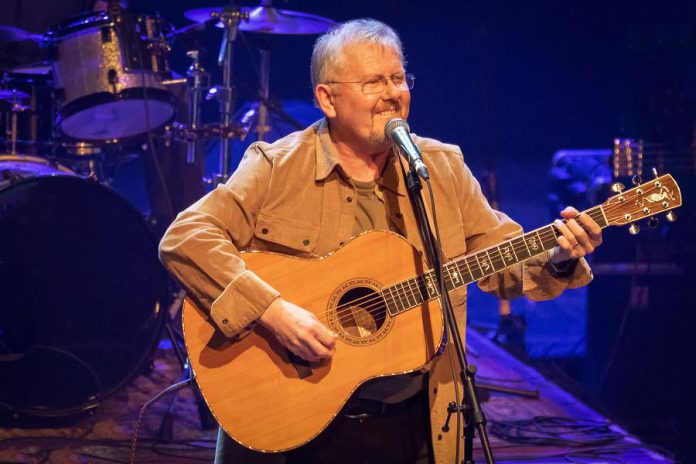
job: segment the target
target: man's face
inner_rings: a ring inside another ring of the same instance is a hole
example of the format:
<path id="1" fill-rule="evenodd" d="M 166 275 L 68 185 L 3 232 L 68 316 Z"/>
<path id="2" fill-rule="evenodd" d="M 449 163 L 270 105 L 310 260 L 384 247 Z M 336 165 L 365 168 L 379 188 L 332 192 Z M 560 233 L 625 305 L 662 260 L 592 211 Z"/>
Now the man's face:
<path id="1" fill-rule="evenodd" d="M 373 154 L 389 149 L 391 142 L 384 136 L 384 128 L 387 122 L 394 118 L 408 118 L 410 102 L 410 93 L 408 89 L 403 90 L 396 88 L 390 80 L 382 92 L 368 95 L 364 94 L 360 84 L 331 84 L 331 92 L 333 99 L 333 114 L 328 114 L 334 136 L 341 142 L 348 144 L 357 152 Z M 343 61 L 332 80 L 341 82 L 346 81 L 370 81 L 380 78 L 404 74 L 404 67 L 398 53 L 393 48 L 357 42 L 343 47 Z"/>

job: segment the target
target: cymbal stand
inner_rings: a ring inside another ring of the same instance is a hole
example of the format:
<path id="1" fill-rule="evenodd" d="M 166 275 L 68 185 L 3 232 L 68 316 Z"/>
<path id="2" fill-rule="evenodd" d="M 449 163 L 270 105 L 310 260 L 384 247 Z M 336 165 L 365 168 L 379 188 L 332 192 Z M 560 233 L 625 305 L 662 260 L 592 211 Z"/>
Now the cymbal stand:
<path id="1" fill-rule="evenodd" d="M 267 41 L 259 50 L 260 56 L 260 64 L 259 75 L 260 79 L 259 86 L 260 101 L 257 110 L 257 120 L 256 129 L 259 141 L 264 141 L 266 135 L 270 130 L 268 118 L 268 107 L 266 103 L 269 97 L 270 67 L 270 48 Z"/>
<path id="2" fill-rule="evenodd" d="M 224 28 L 224 32 L 217 64 L 223 68 L 223 85 L 210 89 L 219 101 L 221 120 L 219 167 L 219 171 L 213 178 L 215 184 L 226 182 L 230 175 L 229 166 L 231 147 L 228 135 L 232 127 L 234 100 L 232 84 L 233 45 L 237 34 L 240 19 L 248 19 L 248 13 L 242 11 L 240 7 L 234 5 L 234 0 L 231 0 L 229 5 L 224 8 L 221 13 L 212 13 L 211 16 L 220 20 Z"/>
<path id="3" fill-rule="evenodd" d="M 198 50 L 192 50 L 187 52 L 187 56 L 192 59 L 192 63 L 187 72 L 187 85 L 190 105 L 189 106 L 189 127 L 195 132 L 200 126 L 202 92 L 209 87 L 209 75 L 200 64 L 200 54 Z M 198 156 L 200 145 L 197 140 L 194 138 L 187 141 L 187 163 L 191 164 L 195 164 Z"/>
<path id="4" fill-rule="evenodd" d="M 289 115 L 277 104 L 270 101 L 270 51 L 271 39 L 264 39 L 259 48 L 260 61 L 259 66 L 259 101 L 250 114 L 245 115 L 245 119 L 255 118 L 256 125 L 255 126 L 258 141 L 265 141 L 267 135 L 272 129 L 270 118 L 272 112 L 277 115 L 296 129 L 302 129 L 303 125 Z"/>
<path id="5" fill-rule="evenodd" d="M 251 109 L 243 114 L 240 119 L 240 123 L 247 131 L 253 126 L 257 132 L 257 141 L 267 141 L 267 135 L 272 129 L 271 114 L 275 114 L 291 126 L 300 131 L 304 126 L 290 115 L 286 113 L 278 103 L 271 101 L 270 96 L 270 88 L 271 38 L 267 36 L 261 39 L 259 47 L 259 64 L 258 71 L 259 83 L 258 102 L 254 103 Z M 262 1 L 262 6 L 270 6 L 270 1 Z"/>

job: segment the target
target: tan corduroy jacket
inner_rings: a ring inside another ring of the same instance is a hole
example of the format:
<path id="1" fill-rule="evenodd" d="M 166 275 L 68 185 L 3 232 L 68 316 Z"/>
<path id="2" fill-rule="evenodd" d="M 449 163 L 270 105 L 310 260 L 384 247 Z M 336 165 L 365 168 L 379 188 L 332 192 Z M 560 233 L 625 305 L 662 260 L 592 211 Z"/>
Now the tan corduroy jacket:
<path id="1" fill-rule="evenodd" d="M 209 310 L 212 319 L 225 335 L 236 338 L 253 329 L 255 321 L 279 293 L 246 268 L 238 253 L 242 250 L 265 250 L 305 257 L 325 256 L 351 238 L 355 219 L 356 193 L 337 161 L 326 120 L 321 120 L 304 130 L 294 133 L 272 144 L 255 143 L 246 152 L 239 166 L 227 183 L 218 187 L 179 215 L 169 228 L 160 244 L 160 256 L 164 264 L 203 308 Z M 492 209 L 482 195 L 479 185 L 465 164 L 460 148 L 430 139 L 413 136 L 429 168 L 436 204 L 443 251 L 448 259 L 493 245 L 522 232 L 520 226 L 503 214 Z M 545 254 L 479 281 L 482 289 L 507 299 L 523 295 L 536 300 L 551 299 L 566 289 L 586 285 L 591 279 L 591 272 L 583 259 L 569 278 L 554 278 Z M 447 403 L 455 398 L 448 350 L 431 367 L 429 384 L 433 449 L 436 462 L 453 463 L 455 454 L 456 432 L 453 426 L 447 434 L 440 431 L 447 415 Z M 381 191 L 391 228 L 406 238 L 418 249 L 422 248 L 397 156 L 391 156 L 377 184 Z M 461 331 L 466 323 L 466 287 L 450 293 Z"/>

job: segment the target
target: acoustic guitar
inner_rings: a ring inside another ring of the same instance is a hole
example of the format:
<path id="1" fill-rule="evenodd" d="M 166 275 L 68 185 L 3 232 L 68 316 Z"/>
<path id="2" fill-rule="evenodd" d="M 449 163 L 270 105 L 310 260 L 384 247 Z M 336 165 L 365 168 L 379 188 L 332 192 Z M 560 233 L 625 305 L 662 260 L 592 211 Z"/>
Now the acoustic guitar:
<path id="1" fill-rule="evenodd" d="M 248 335 L 238 340 L 230 340 L 214 327 L 208 315 L 187 298 L 183 310 L 184 337 L 195 379 L 214 416 L 226 432 L 241 445 L 258 451 L 279 452 L 295 448 L 310 441 L 329 425 L 358 386 L 370 379 L 407 373 L 426 368 L 438 353 L 443 342 L 443 316 L 437 299 L 439 291 L 434 272 L 427 269 L 420 253 L 403 238 L 394 233 L 373 231 L 362 234 L 329 255 L 315 259 L 303 259 L 265 252 L 241 253 L 248 268 L 281 292 L 284 298 L 310 311 L 339 336 L 335 354 L 329 362 L 309 363 L 293 355 L 278 343 L 270 332 L 259 325 Z M 551 224 L 494 246 L 447 262 L 443 267 L 448 290 L 458 288 L 556 247 L 557 231 Z M 602 227 L 628 224 L 681 206 L 681 191 L 671 175 L 663 176 L 618 194 L 585 212 Z"/>

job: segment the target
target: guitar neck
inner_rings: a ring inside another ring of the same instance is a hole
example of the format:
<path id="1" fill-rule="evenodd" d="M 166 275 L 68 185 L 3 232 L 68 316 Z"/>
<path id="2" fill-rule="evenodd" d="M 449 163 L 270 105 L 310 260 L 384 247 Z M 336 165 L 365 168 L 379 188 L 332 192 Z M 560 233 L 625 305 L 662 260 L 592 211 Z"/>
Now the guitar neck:
<path id="1" fill-rule="evenodd" d="M 443 271 L 446 288 L 450 291 L 477 281 L 492 274 L 543 253 L 557 246 L 557 237 L 559 233 L 553 225 L 547 225 L 502 243 L 472 254 L 464 256 L 445 264 Z M 394 316 L 439 296 L 439 287 L 436 280 L 434 269 L 430 271 L 384 288 L 382 294 L 390 314 Z M 605 228 L 608 224 L 603 208 L 599 205 L 583 212 L 594 220 L 600 227 Z"/>

